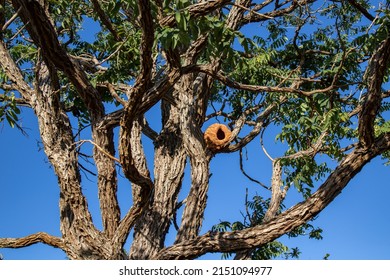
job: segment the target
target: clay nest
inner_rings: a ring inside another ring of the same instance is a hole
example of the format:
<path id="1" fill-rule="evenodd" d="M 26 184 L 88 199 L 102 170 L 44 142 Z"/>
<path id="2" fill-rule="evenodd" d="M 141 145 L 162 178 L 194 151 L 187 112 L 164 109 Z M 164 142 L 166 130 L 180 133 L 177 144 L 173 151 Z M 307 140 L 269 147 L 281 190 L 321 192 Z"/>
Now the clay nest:
<path id="1" fill-rule="evenodd" d="M 216 123 L 209 126 L 206 130 L 204 134 L 204 139 L 208 148 L 211 150 L 216 151 L 221 149 L 226 146 L 230 139 L 231 133 L 231 132 L 226 125 Z"/>

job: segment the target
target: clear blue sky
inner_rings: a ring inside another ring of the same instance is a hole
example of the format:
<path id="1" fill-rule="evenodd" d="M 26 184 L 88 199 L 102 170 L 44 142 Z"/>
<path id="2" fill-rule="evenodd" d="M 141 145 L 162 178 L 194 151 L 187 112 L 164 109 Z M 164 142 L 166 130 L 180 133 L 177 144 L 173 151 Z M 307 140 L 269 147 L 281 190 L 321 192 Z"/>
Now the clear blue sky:
<path id="1" fill-rule="evenodd" d="M 290 247 L 299 247 L 302 252 L 301 259 L 321 259 L 326 253 L 330 253 L 330 259 L 390 259 L 390 208 L 389 204 L 390 192 L 390 167 L 383 166 L 383 162 L 379 157 L 370 163 L 352 180 L 348 186 L 330 206 L 322 212 L 313 225 L 323 228 L 323 240 L 310 240 L 306 237 L 280 239 Z M 60 236 L 59 225 L 59 191 L 56 178 L 39 143 L 40 139 L 36 119 L 30 109 L 23 109 L 22 125 L 28 133 L 28 137 L 23 136 L 17 129 L 12 129 L 6 124 L 0 124 L 0 149 L 1 153 L 0 168 L 0 237 L 20 237 L 41 231 Z M 248 188 L 251 195 L 255 194 L 266 195 L 261 188 L 244 177 L 239 170 L 239 154 L 221 154 L 212 159 L 209 199 L 202 232 L 206 232 L 215 224 L 223 220 L 234 221 L 243 219 L 239 211 L 244 211 L 245 188 Z M 267 184 L 271 177 L 271 163 L 259 148 L 259 139 L 255 139 L 248 147 L 248 161 L 244 162 L 247 173 Z M 0 249 L 0 253 L 6 259 L 66 259 L 65 254 L 46 245 L 34 245 L 23 249 Z M 97 199 L 96 180 L 93 176 L 88 175 L 89 180 L 83 177 L 83 191 L 87 197 L 91 212 L 99 228 L 101 224 Z M 131 190 L 128 182 L 120 180 L 119 193 L 123 215 L 131 205 Z M 272 139 L 266 142 L 267 149 L 275 158 L 282 152 Z M 301 198 L 292 188 L 285 203 L 288 208 Z M 150 165 L 152 163 L 153 149 L 149 140 L 145 139 L 145 145 Z M 204 259 L 220 259 L 219 253 L 202 257 Z M 152 115 L 152 123 L 157 129 L 159 118 Z M 173 234 L 168 236 L 168 245 L 174 239 Z M 186 176 L 184 188 L 189 186 L 189 181 Z"/>

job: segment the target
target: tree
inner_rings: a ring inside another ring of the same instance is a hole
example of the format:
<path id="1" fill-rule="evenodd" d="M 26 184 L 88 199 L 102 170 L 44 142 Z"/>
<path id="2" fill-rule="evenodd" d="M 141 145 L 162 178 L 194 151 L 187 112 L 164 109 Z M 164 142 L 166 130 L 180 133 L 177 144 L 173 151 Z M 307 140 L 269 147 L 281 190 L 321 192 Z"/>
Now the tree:
<path id="1" fill-rule="evenodd" d="M 1 0 L 0 32 L 0 83 L 1 119 L 23 130 L 17 121 L 21 105 L 32 109 L 37 119 L 44 151 L 58 179 L 61 236 L 57 237 L 41 232 L 20 238 L 0 238 L 0 248 L 19 248 L 40 242 L 62 249 L 70 259 L 193 259 L 209 252 L 234 253 L 236 259 L 262 257 L 259 250 L 284 234 L 297 234 L 305 228 L 318 237 L 319 231 L 308 225 L 348 184 L 351 179 L 374 157 L 389 157 L 390 141 L 389 121 L 384 117 L 390 106 L 386 100 L 390 94 L 384 87 L 387 81 L 390 46 L 388 3 L 378 3 L 374 12 L 369 1 L 317 1 L 313 0 L 261 1 L 239 0 L 190 1 L 185 0 L 127 1 Z M 204 234 L 199 234 L 205 210 L 210 176 L 210 162 L 221 153 L 241 153 L 241 170 L 247 176 L 242 164 L 242 150 L 255 139 L 260 139 L 261 148 L 268 154 L 263 142 L 264 131 L 271 128 L 278 130 L 277 139 L 286 149 L 277 159 L 269 156 L 273 170 L 270 185 L 259 182 L 263 193 L 257 197 L 265 212 L 248 212 L 248 222 L 227 231 L 221 231 L 216 227 Z M 82 188 L 82 172 L 96 173 L 103 230 L 98 230 L 94 224 Z M 133 205 L 122 217 L 117 195 L 119 169 L 131 184 Z M 229 130 L 220 125 L 212 134 L 220 145 L 214 146 L 203 136 L 206 125 L 222 117 Z M 292 186 L 302 193 L 302 201 L 289 209 L 283 209 L 283 202 Z M 157 106 L 161 109 L 161 131 L 154 131 L 148 122 L 147 113 Z M 178 201 L 186 166 L 190 167 L 191 186 L 185 201 Z M 154 146 L 154 171 L 148 166 L 142 136 L 151 139 Z M 86 21 L 93 21 L 98 29 L 92 42 L 80 35 Z M 164 246 L 168 229 L 176 226 L 176 240 L 172 246 Z M 123 246 L 134 229 L 133 241 L 128 254 Z M 94 170 L 83 166 L 83 160 L 92 157 Z M 88 143 L 94 146 L 92 156 L 85 154 L 84 147 Z M 80 139 L 80 133 L 89 131 L 90 139 Z M 183 214 L 179 222 L 175 218 L 180 210 Z M 329 165 L 329 159 L 338 162 L 335 167 Z"/>

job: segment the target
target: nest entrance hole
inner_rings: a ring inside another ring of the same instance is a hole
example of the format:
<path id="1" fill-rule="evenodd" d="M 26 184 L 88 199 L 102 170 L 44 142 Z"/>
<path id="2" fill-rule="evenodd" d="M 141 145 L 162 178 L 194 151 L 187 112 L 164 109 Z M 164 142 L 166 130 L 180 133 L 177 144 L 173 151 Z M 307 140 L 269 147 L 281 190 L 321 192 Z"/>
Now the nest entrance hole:
<path id="1" fill-rule="evenodd" d="M 226 136 L 224 131 L 220 128 L 219 128 L 216 134 L 216 135 L 218 139 L 218 140 L 222 140 L 225 139 Z"/>

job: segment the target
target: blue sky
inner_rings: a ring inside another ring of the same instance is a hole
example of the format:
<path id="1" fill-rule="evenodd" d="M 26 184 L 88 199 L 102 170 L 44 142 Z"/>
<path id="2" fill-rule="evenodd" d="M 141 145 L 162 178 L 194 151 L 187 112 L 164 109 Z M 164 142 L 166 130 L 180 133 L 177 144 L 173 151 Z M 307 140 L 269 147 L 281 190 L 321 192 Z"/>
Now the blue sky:
<path id="1" fill-rule="evenodd" d="M 345 190 L 319 216 L 312 224 L 323 229 L 323 240 L 311 240 L 306 237 L 289 239 L 283 236 L 280 240 L 289 247 L 299 247 L 302 252 L 300 259 L 320 259 L 329 252 L 331 259 L 390 259 L 390 207 L 388 202 L 390 195 L 390 167 L 385 167 L 381 159 L 377 158 L 370 163 L 353 179 Z M 12 129 L 5 123 L 0 123 L 0 149 L 1 153 L 0 168 L 0 237 L 20 237 L 41 231 L 60 236 L 59 225 L 59 191 L 56 178 L 39 143 L 39 134 L 35 117 L 30 109 L 24 109 L 21 116 L 22 124 L 29 136 L 24 136 L 16 129 Z M 233 222 L 242 219 L 240 212 L 244 210 L 245 191 L 247 187 L 251 196 L 255 194 L 267 195 L 262 188 L 245 178 L 239 170 L 239 155 L 235 154 L 219 154 L 212 160 L 209 198 L 203 225 L 202 233 L 208 231 L 213 225 L 225 220 Z M 271 177 L 271 163 L 259 147 L 259 140 L 257 137 L 247 148 L 248 160 L 243 163 L 248 174 L 268 185 Z M 0 249 L 0 253 L 6 259 L 66 259 L 65 254 L 60 250 L 44 245 L 35 245 L 21 249 Z M 95 177 L 89 175 L 83 178 L 83 191 L 87 197 L 91 212 L 98 227 L 101 227 Z M 129 183 L 122 179 L 118 191 L 123 215 L 131 205 L 131 192 Z M 265 144 L 271 155 L 277 157 L 282 152 L 279 145 L 275 144 L 272 136 Z M 286 206 L 290 207 L 302 198 L 292 187 L 287 197 Z M 144 140 L 150 167 L 152 169 L 153 146 L 148 139 Z M 151 124 L 158 130 L 158 118 L 155 111 L 149 115 Z M 208 254 L 201 259 L 220 259 L 220 254 Z M 190 183 L 188 177 L 185 177 L 183 199 Z M 167 244 L 171 243 L 175 237 L 172 231 L 167 237 Z M 86 145 L 84 149 L 91 149 Z"/>

